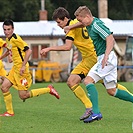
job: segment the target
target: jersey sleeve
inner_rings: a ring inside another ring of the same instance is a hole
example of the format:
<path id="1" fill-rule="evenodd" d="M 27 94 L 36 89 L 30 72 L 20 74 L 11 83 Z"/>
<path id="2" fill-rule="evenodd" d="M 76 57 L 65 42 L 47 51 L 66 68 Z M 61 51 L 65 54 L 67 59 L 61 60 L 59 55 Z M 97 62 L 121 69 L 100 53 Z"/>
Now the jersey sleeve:
<path id="1" fill-rule="evenodd" d="M 5 47 L 6 42 L 1 38 L 0 39 L 0 47 Z"/>
<path id="2" fill-rule="evenodd" d="M 16 40 L 14 40 L 15 45 L 20 49 L 23 51 L 25 51 L 29 48 L 27 43 L 23 40 L 22 39 L 18 34 Z M 15 38 L 14 37 L 14 39 L 15 39 Z"/>
<path id="3" fill-rule="evenodd" d="M 110 35 L 111 33 L 112 35 L 112 33 L 109 28 L 104 25 L 104 23 L 100 23 L 102 22 L 98 23 L 95 23 L 93 27 L 93 31 L 97 33 L 102 39 L 106 40 L 106 37 Z"/>
<path id="4" fill-rule="evenodd" d="M 68 34 L 66 35 L 66 39 L 68 39 L 74 41 L 74 35 L 75 35 L 73 30 L 70 30 Z"/>
<path id="5" fill-rule="evenodd" d="M 75 35 L 75 33 L 76 29 L 72 29 L 72 31 L 71 29 L 67 35 L 66 34 L 66 39 L 68 39 L 74 41 Z M 76 19 L 72 20 L 71 20 L 69 25 L 71 25 L 77 23 L 79 21 Z"/>

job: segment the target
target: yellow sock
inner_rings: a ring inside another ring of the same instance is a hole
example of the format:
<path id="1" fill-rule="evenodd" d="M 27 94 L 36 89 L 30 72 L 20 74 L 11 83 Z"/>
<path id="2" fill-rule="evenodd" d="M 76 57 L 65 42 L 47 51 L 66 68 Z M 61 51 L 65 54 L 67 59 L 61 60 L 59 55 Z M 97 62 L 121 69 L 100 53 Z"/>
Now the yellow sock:
<path id="1" fill-rule="evenodd" d="M 44 88 L 34 89 L 30 91 L 30 97 L 33 97 L 38 96 L 42 94 L 49 93 L 50 92 L 50 88 L 46 87 L 48 88 Z"/>
<path id="2" fill-rule="evenodd" d="M 78 85 L 75 85 L 72 87 L 71 88 L 74 93 L 77 97 L 77 98 L 81 100 L 81 101 L 85 106 L 87 108 L 92 108 L 92 104 L 89 98 L 87 97 L 85 92 L 81 86 L 77 84 Z"/>
<path id="3" fill-rule="evenodd" d="M 11 114 L 14 114 L 12 103 L 12 96 L 10 92 L 9 91 L 5 93 L 3 93 L 4 99 L 5 104 L 7 112 Z"/>
<path id="4" fill-rule="evenodd" d="M 117 84 L 117 88 L 121 90 L 125 90 L 126 91 L 133 96 L 133 94 L 132 93 L 128 91 L 126 87 L 119 84 Z"/>

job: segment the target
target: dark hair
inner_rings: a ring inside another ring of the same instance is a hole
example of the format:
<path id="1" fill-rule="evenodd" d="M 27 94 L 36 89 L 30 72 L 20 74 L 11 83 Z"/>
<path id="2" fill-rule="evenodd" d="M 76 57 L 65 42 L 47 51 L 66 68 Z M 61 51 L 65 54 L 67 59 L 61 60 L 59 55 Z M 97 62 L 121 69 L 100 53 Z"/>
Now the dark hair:
<path id="1" fill-rule="evenodd" d="M 60 20 L 64 20 L 65 17 L 69 19 L 70 19 L 70 17 L 69 13 L 65 8 L 61 7 L 60 7 L 56 9 L 55 9 L 53 13 L 52 19 L 55 20 L 57 20 L 59 17 Z"/>
<path id="2" fill-rule="evenodd" d="M 14 25 L 12 20 L 8 19 L 4 21 L 3 26 L 5 25 L 9 25 L 7 26 L 11 25 L 13 29 L 14 27 Z"/>

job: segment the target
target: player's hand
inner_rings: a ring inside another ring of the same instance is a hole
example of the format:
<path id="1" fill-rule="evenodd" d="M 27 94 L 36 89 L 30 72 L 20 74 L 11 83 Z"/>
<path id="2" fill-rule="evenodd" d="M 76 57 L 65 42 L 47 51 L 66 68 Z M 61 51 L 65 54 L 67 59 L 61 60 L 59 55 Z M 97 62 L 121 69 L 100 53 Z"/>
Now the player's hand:
<path id="1" fill-rule="evenodd" d="M 8 62 L 11 63 L 13 62 L 12 57 L 9 53 L 8 58 Z"/>
<path id="2" fill-rule="evenodd" d="M 20 70 L 20 75 L 22 76 L 25 71 L 25 66 L 22 66 Z"/>
<path id="3" fill-rule="evenodd" d="M 41 56 L 46 56 L 46 53 L 50 51 L 49 50 L 48 48 L 45 48 L 41 50 L 40 53 Z"/>
<path id="4" fill-rule="evenodd" d="M 102 70 L 106 65 L 107 67 L 107 64 L 108 56 L 104 56 L 103 60 L 102 61 Z"/>

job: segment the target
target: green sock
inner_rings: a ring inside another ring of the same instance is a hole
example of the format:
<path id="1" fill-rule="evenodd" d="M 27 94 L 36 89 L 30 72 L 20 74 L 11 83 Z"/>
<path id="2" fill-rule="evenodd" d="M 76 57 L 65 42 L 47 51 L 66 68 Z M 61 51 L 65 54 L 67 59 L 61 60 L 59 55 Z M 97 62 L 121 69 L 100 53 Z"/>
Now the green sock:
<path id="1" fill-rule="evenodd" d="M 88 92 L 88 95 L 92 103 L 93 108 L 93 112 L 97 114 L 98 113 L 100 112 L 98 104 L 98 94 L 96 89 L 94 85 L 95 84 L 90 84 L 86 85 L 86 88 Z"/>
<path id="2" fill-rule="evenodd" d="M 116 94 L 114 96 L 122 100 L 133 102 L 133 96 L 127 92 L 128 91 L 116 89 Z"/>

